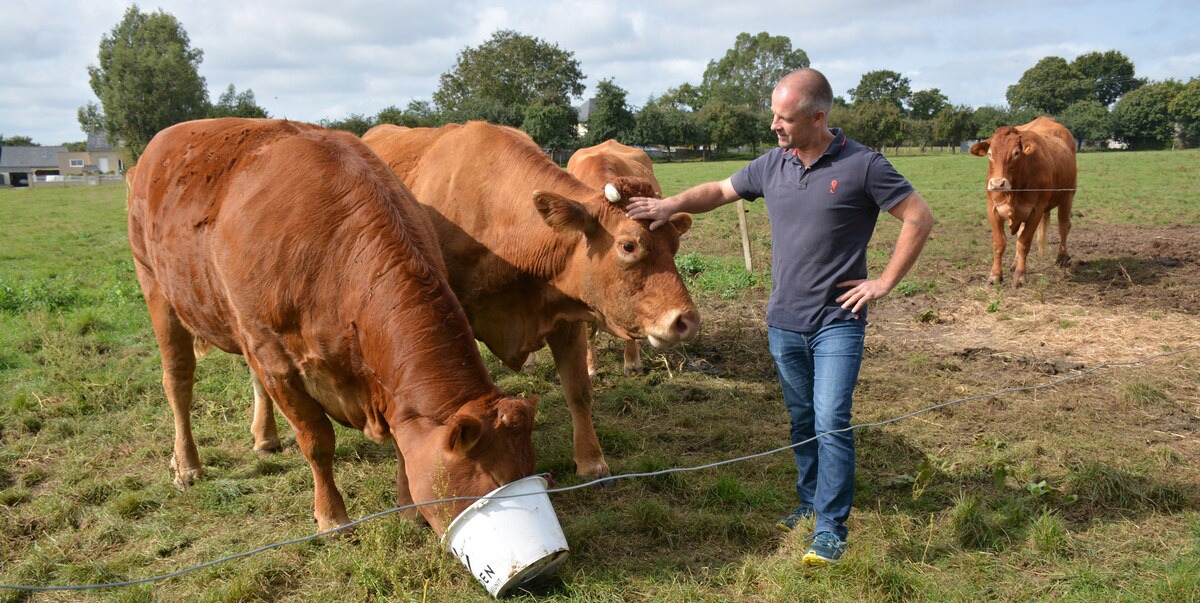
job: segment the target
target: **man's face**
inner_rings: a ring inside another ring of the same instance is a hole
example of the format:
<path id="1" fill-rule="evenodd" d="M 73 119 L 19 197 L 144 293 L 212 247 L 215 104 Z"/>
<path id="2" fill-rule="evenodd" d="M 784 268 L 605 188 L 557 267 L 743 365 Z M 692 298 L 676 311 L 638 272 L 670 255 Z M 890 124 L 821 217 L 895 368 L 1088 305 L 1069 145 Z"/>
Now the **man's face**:
<path id="1" fill-rule="evenodd" d="M 777 87 L 773 93 L 771 107 L 773 114 L 771 129 L 776 134 L 779 146 L 783 148 L 791 148 L 804 147 L 816 138 L 820 131 L 818 120 L 816 116 L 810 116 L 796 108 L 799 98 L 798 94 L 788 87 Z"/>

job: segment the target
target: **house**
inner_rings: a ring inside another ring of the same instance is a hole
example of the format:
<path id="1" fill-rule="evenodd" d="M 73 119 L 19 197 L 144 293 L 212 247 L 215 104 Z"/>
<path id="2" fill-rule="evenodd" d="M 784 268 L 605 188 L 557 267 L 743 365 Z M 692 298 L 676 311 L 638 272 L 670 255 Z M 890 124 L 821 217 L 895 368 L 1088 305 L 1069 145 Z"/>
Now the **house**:
<path id="1" fill-rule="evenodd" d="M 92 176 L 90 183 L 96 183 L 107 179 L 99 177 L 105 174 L 122 174 L 131 161 L 131 154 L 127 148 L 115 147 L 108 143 L 103 132 L 90 132 L 84 151 L 68 151 L 65 146 L 43 147 L 0 147 L 0 185 L 18 187 L 35 185 L 39 182 L 84 183 L 84 176 Z"/>
<path id="2" fill-rule="evenodd" d="M 34 146 L 5 146 L 0 148 L 0 185 L 18 187 L 28 186 L 40 177 L 61 175 L 59 155 L 68 152 L 65 146 L 46 147 Z"/>
<path id="3" fill-rule="evenodd" d="M 588 130 L 587 126 L 590 116 L 597 108 L 597 104 L 594 98 L 590 98 L 576 108 L 578 118 L 576 128 L 578 137 L 581 139 L 586 135 Z"/>

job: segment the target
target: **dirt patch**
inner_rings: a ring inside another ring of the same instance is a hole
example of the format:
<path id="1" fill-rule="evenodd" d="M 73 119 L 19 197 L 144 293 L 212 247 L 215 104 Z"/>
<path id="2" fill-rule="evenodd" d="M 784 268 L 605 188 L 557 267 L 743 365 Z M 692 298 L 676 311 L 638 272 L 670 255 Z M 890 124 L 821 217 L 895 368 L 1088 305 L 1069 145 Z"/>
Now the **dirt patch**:
<path id="1" fill-rule="evenodd" d="M 1007 283 L 996 288 L 985 284 L 987 265 L 964 268 L 960 274 L 938 274 L 938 293 L 882 300 L 873 310 L 872 321 L 885 338 L 907 340 L 914 348 L 933 348 L 949 354 L 979 354 L 980 350 L 1035 366 L 1050 374 L 1084 365 L 1131 360 L 1200 344 L 1200 228 L 1172 227 L 1123 227 L 1120 231 L 1080 228 L 1072 230 L 1068 250 L 1073 258 L 1070 266 L 1060 270 L 1048 258 L 1031 254 L 1027 285 L 1014 289 Z M 1053 236 L 1048 251 L 1053 254 L 1056 243 Z"/>

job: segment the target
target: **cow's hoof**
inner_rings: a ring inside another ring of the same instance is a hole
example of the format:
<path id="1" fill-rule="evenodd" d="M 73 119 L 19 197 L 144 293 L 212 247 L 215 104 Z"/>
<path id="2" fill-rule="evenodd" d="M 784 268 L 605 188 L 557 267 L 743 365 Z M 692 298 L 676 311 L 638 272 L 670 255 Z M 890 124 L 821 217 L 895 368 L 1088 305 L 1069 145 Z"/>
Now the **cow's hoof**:
<path id="1" fill-rule="evenodd" d="M 175 456 L 173 455 L 170 460 L 170 467 L 174 476 L 173 483 L 179 490 L 188 490 L 195 482 L 203 477 L 203 471 L 201 467 L 191 468 L 180 468 L 177 463 Z"/>
<path id="2" fill-rule="evenodd" d="M 277 438 L 254 443 L 253 450 L 260 456 L 269 456 L 273 454 L 282 452 L 283 446 L 280 440 Z"/>
<path id="3" fill-rule="evenodd" d="M 1066 254 L 1061 254 L 1057 256 L 1056 262 L 1059 267 L 1068 267 L 1070 263 L 1070 256 Z"/>
<path id="4" fill-rule="evenodd" d="M 614 480 L 608 479 L 604 479 L 611 477 L 611 473 L 606 464 L 601 463 L 594 466 L 593 471 L 591 472 L 576 471 L 577 475 L 589 481 L 592 481 L 596 487 L 606 487 L 611 486 Z"/>
<path id="5" fill-rule="evenodd" d="M 629 366 L 625 367 L 624 371 L 625 377 L 631 377 L 637 375 L 645 375 L 645 369 L 640 365 L 636 365 L 634 366 Z"/>
<path id="6" fill-rule="evenodd" d="M 1000 284 L 1004 281 L 1002 275 L 997 274 L 993 274 L 989 276 L 988 283 L 990 285 L 995 285 Z"/>

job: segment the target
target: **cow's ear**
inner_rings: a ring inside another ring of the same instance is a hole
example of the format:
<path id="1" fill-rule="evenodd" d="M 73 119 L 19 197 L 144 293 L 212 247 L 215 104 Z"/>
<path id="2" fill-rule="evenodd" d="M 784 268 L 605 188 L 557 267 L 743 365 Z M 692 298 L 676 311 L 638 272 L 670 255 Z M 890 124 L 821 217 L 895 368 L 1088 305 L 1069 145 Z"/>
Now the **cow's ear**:
<path id="1" fill-rule="evenodd" d="M 446 445 L 447 450 L 465 455 L 482 439 L 483 429 L 482 422 L 475 416 L 468 414 L 457 414 L 451 420 Z"/>
<path id="2" fill-rule="evenodd" d="M 985 140 L 976 143 L 970 147 L 969 152 L 974 155 L 984 157 L 990 148 L 990 140 Z"/>
<path id="3" fill-rule="evenodd" d="M 675 227 L 679 234 L 681 236 L 689 230 L 693 222 L 692 215 L 685 213 L 678 213 L 671 216 L 670 221 Z"/>
<path id="4" fill-rule="evenodd" d="M 1031 155 L 1035 153 L 1037 149 L 1036 143 L 1032 141 L 1023 141 L 1022 149 L 1022 153 L 1026 155 Z"/>
<path id="5" fill-rule="evenodd" d="M 586 233 L 591 231 L 595 226 L 596 220 L 583 204 L 555 193 L 542 191 L 533 191 L 533 201 L 538 211 L 546 223 L 557 231 L 563 232 L 578 231 Z"/>

